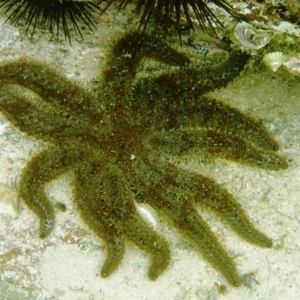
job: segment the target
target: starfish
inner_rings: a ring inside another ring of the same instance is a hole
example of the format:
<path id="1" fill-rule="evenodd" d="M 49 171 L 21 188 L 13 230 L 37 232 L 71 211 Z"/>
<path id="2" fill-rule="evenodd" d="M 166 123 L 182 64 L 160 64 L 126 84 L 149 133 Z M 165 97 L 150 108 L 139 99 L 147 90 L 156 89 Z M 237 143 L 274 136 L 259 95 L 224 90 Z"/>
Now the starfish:
<path id="1" fill-rule="evenodd" d="M 118 267 L 123 257 L 126 243 L 131 242 L 150 255 L 151 260 L 147 276 L 153 281 L 165 271 L 170 261 L 170 250 L 167 240 L 156 232 L 138 212 L 136 203 L 145 203 L 157 210 L 170 226 L 175 227 L 212 266 L 223 275 L 232 286 L 239 286 L 243 282 L 234 262 L 208 226 L 197 212 L 196 208 L 208 210 L 216 214 L 243 239 L 257 246 L 271 248 L 272 240 L 255 228 L 238 202 L 227 190 L 212 179 L 186 169 L 180 163 L 187 155 L 196 157 L 205 164 L 215 159 L 231 160 L 248 166 L 272 170 L 288 168 L 286 159 L 277 154 L 278 145 L 262 125 L 235 109 L 205 96 L 207 92 L 225 85 L 239 74 L 248 60 L 248 55 L 234 50 L 227 57 L 209 65 L 189 58 L 156 37 L 133 32 L 126 34 L 117 40 L 108 55 L 107 62 L 94 91 L 88 91 L 59 74 L 43 63 L 25 59 L 0 64 L 0 109 L 10 122 L 26 134 L 47 142 L 47 147 L 28 162 L 21 175 L 19 186 L 19 195 L 40 220 L 40 238 L 46 238 L 54 228 L 55 220 L 54 206 L 45 194 L 44 188 L 47 183 L 66 172 L 74 174 L 73 192 L 76 206 L 83 220 L 99 238 L 105 242 L 107 254 L 101 270 L 101 277 L 109 277 Z M 149 77 L 137 76 L 145 58 L 158 61 L 165 69 Z"/>

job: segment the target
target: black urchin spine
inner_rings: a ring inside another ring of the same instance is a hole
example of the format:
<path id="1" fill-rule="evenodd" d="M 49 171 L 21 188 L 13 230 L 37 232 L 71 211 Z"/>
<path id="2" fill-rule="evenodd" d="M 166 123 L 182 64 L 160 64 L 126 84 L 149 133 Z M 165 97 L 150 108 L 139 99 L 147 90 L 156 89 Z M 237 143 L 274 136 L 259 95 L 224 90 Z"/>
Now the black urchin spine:
<path id="1" fill-rule="evenodd" d="M 83 38 L 79 23 L 84 23 L 92 32 L 96 25 L 95 14 L 103 12 L 98 4 L 92 1 L 64 0 L 0 0 L 0 7 L 5 8 L 5 12 L 8 16 L 7 21 L 14 25 L 24 19 L 27 34 L 30 30 L 32 35 L 38 25 L 48 28 L 51 32 L 55 30 L 58 37 L 60 30 L 62 30 L 64 37 L 70 41 L 70 30 L 73 26 L 74 31 Z"/>

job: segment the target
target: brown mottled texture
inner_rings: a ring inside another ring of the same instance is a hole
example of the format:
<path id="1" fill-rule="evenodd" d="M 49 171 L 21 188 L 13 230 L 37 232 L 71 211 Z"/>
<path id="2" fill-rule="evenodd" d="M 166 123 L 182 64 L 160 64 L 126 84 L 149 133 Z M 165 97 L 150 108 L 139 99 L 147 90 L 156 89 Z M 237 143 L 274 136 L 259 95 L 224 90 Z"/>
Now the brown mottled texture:
<path id="1" fill-rule="evenodd" d="M 117 41 L 109 53 L 105 68 L 94 93 L 90 93 L 56 73 L 45 64 L 23 59 L 0 65 L 0 108 L 10 122 L 29 135 L 48 142 L 49 147 L 32 159 L 23 170 L 18 191 L 29 208 L 33 210 L 40 220 L 40 236 L 45 239 L 54 228 L 54 204 L 47 197 L 44 191 L 45 184 L 67 171 L 74 172 L 74 200 L 82 218 L 106 244 L 107 256 L 101 271 L 102 277 L 107 277 L 115 271 L 123 258 L 126 242 L 131 241 L 152 258 L 147 276 L 154 281 L 169 265 L 170 253 L 167 241 L 150 227 L 137 211 L 134 201 L 147 203 L 161 213 L 170 226 L 174 226 L 214 268 L 222 274 L 232 286 L 240 286 L 242 280 L 232 259 L 197 212 L 196 208 L 208 210 L 216 214 L 247 242 L 263 247 L 272 247 L 271 240 L 255 228 L 236 199 L 221 186 L 211 179 L 179 167 L 175 162 L 188 154 L 197 155 L 203 163 L 215 158 L 227 159 L 251 166 L 271 170 L 285 169 L 288 165 L 285 159 L 277 154 L 278 145 L 261 125 L 237 110 L 204 96 L 205 92 L 222 86 L 239 74 L 247 61 L 248 55 L 233 51 L 227 59 L 210 66 L 203 66 L 171 48 L 157 38 L 130 32 Z M 150 77 L 137 77 L 138 68 L 145 58 L 156 60 L 168 68 Z"/>

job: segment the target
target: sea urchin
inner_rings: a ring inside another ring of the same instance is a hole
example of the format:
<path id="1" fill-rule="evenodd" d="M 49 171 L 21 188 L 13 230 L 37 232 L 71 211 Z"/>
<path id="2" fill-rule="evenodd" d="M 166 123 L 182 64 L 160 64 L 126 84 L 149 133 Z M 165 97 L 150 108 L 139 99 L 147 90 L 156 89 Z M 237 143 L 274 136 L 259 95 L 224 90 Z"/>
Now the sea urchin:
<path id="1" fill-rule="evenodd" d="M 9 14 L 7 20 L 14 24 L 18 23 L 21 20 L 25 20 L 26 33 L 32 28 L 31 33 L 33 34 L 38 24 L 44 27 L 48 27 L 50 31 L 56 31 L 58 36 L 61 27 L 64 35 L 64 36 L 70 40 L 70 27 L 83 38 L 79 25 L 79 21 L 83 23 L 92 31 L 95 26 L 95 13 L 104 14 L 112 3 L 118 2 L 118 9 L 125 8 L 128 4 L 133 3 L 136 5 L 136 16 L 141 15 L 139 28 L 144 31 L 148 23 L 151 16 L 154 16 L 156 25 L 163 24 L 166 33 L 174 22 L 177 26 L 185 18 L 185 30 L 194 29 L 192 18 L 194 16 L 203 31 L 209 27 L 215 32 L 213 25 L 214 23 L 222 26 L 222 23 L 207 4 L 207 0 L 118 0 L 120 1 L 112 0 L 0 0 L 0 8 L 5 7 L 5 14 Z M 232 6 L 225 0 L 210 0 L 215 4 L 223 9 L 236 18 L 239 16 L 234 10 Z"/>
<path id="2" fill-rule="evenodd" d="M 83 39 L 81 31 L 78 23 L 81 22 L 87 26 L 92 31 L 93 27 L 95 27 L 95 19 L 93 14 L 101 11 L 100 6 L 92 1 L 68 0 L 0 0 L 0 7 L 5 7 L 5 13 L 9 15 L 7 19 L 13 24 L 17 23 L 21 20 L 25 20 L 26 33 L 32 28 L 31 32 L 34 33 L 37 25 L 40 25 L 44 27 L 48 27 L 50 31 L 56 31 L 57 35 L 58 35 L 61 26 L 64 36 L 70 40 L 70 25 L 71 23 L 76 33 L 78 33 Z"/>
<path id="3" fill-rule="evenodd" d="M 206 0 L 155 0 L 157 1 L 149 0 L 139 0 L 135 1 L 129 0 L 120 0 L 119 8 L 125 8 L 128 4 L 133 2 L 136 3 L 136 14 L 138 17 L 141 13 L 140 26 L 145 29 L 151 16 L 154 15 L 158 24 L 162 21 L 166 29 L 168 29 L 172 19 L 178 24 L 184 16 L 186 23 L 186 29 L 194 29 L 191 14 L 193 12 L 203 32 L 209 26 L 214 32 L 213 23 L 216 23 L 222 26 L 222 24 L 218 18 L 208 6 Z M 233 16 L 238 18 L 238 15 L 230 4 L 225 0 L 210 0 L 215 4 L 223 9 Z M 104 1 L 108 3 L 104 11 L 115 1 L 113 0 L 100 0 L 99 4 Z"/>

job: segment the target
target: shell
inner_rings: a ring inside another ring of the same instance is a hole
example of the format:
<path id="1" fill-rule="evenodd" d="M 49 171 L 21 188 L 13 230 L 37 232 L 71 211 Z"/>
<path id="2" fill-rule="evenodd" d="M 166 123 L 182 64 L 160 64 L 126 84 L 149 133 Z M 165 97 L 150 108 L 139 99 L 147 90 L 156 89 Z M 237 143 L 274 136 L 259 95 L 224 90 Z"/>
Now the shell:
<path id="1" fill-rule="evenodd" d="M 270 68 L 273 72 L 275 72 L 286 62 L 287 58 L 285 54 L 281 52 L 273 52 L 265 55 L 263 59 L 264 64 Z"/>
<path id="2" fill-rule="evenodd" d="M 233 32 L 236 39 L 240 44 L 242 47 L 252 49 L 259 49 L 263 47 L 270 42 L 270 41 L 275 35 L 274 31 L 268 30 L 257 29 L 246 22 L 242 22 L 237 24 Z"/>
<path id="3" fill-rule="evenodd" d="M 152 228 L 154 230 L 156 230 L 157 225 L 156 216 L 155 210 L 149 205 L 144 203 L 140 203 L 135 205 L 138 213 L 142 219 L 146 222 L 148 226 Z"/>

